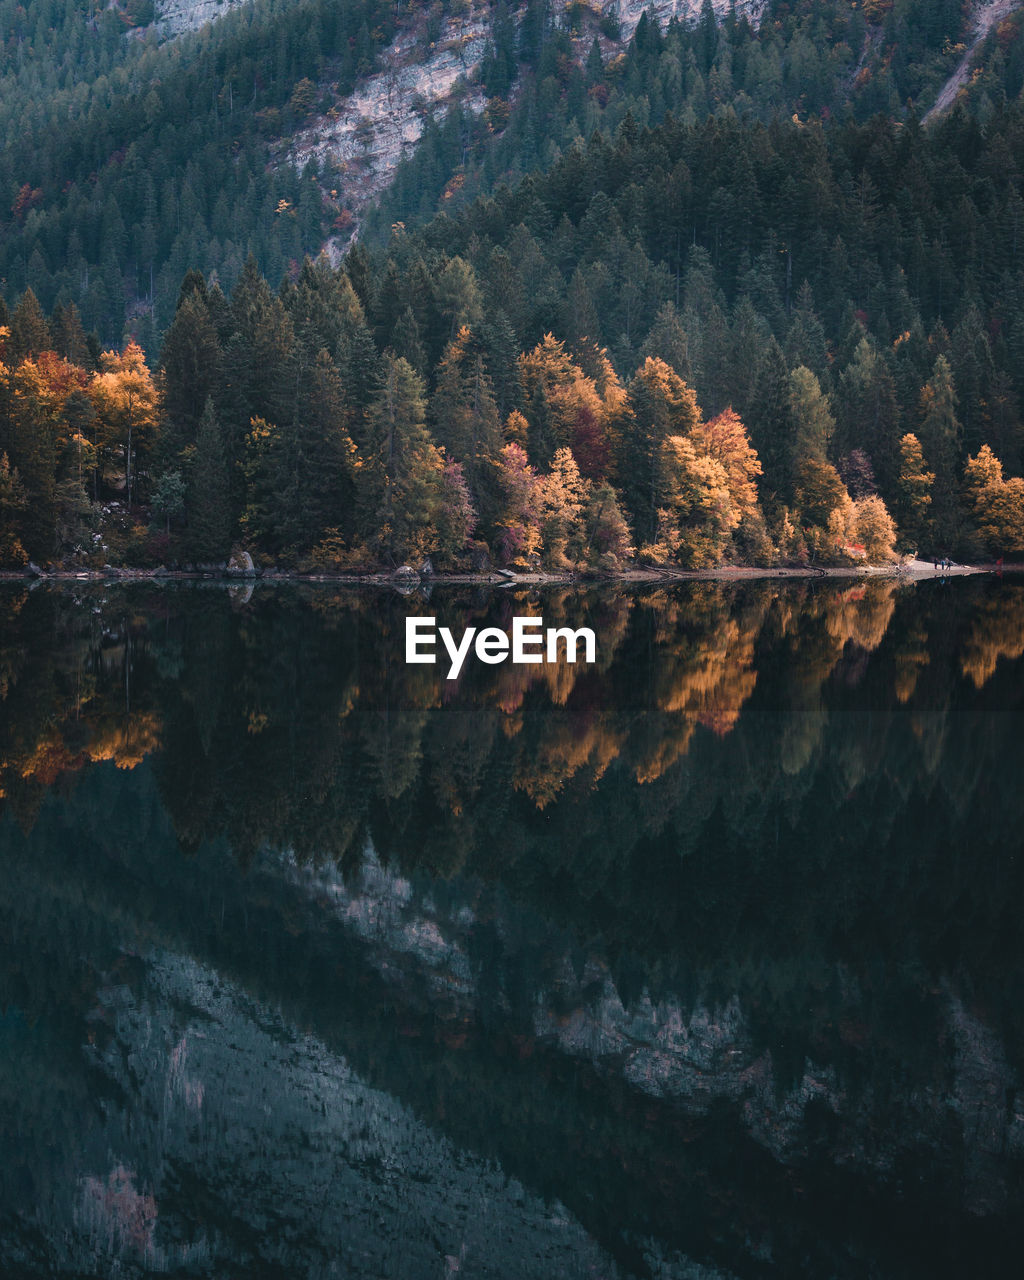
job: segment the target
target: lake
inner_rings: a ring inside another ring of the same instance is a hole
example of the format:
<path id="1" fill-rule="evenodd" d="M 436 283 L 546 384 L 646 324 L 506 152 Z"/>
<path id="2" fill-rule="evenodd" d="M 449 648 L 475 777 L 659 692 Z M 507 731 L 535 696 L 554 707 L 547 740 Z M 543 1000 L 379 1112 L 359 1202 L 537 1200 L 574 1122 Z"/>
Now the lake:
<path id="1" fill-rule="evenodd" d="M 0 1250 L 4 1276 L 443 1277 L 911 1277 L 1019 1275 L 1024 1184 L 1024 582 L 980 577 L 947 582 L 841 579 L 545 592 L 438 587 L 430 593 L 253 585 L 0 585 Z M 404 661 L 404 622 L 413 613 L 453 628 L 509 625 L 517 613 L 596 631 L 595 664 L 466 666 L 459 679 Z"/>

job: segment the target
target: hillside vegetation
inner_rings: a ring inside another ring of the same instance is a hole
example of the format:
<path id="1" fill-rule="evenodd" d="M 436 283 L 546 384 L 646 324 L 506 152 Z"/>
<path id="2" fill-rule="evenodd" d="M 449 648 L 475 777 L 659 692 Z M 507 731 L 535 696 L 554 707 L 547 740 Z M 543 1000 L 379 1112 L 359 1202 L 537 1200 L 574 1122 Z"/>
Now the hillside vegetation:
<path id="1" fill-rule="evenodd" d="M 376 218 L 409 212 L 376 240 L 371 226 L 340 263 L 301 261 L 326 235 L 328 165 L 276 169 L 260 160 L 261 140 L 320 107 L 312 79 L 299 92 L 289 77 L 334 48 L 350 22 L 306 3 L 235 10 L 205 32 L 130 55 L 109 43 L 110 76 L 135 84 L 151 64 L 179 70 L 145 109 L 130 92 L 81 117 L 82 138 L 141 109 L 153 120 L 113 167 L 128 192 L 154 187 L 143 146 L 188 158 L 183 186 L 166 177 L 148 243 L 154 294 L 176 283 L 160 348 L 87 336 L 97 319 L 45 273 L 3 316 L 5 396 L 0 417 L 5 558 L 129 559 L 136 563 L 218 561 L 239 541 L 267 563 L 345 571 L 433 558 L 438 565 L 619 569 L 634 556 L 655 564 L 886 562 L 902 551 L 977 557 L 1024 553 L 1021 405 L 1024 383 L 1021 37 L 1016 16 L 995 26 L 983 70 L 952 112 L 923 128 L 915 109 L 958 63 L 959 5 L 769 5 L 756 29 L 731 12 L 720 28 L 710 4 L 692 29 L 641 18 L 624 53 L 607 56 L 617 35 L 608 18 L 576 5 L 553 27 L 545 6 L 495 13 L 479 76 L 487 104 L 476 138 L 457 108 L 425 133 Z M 51 209 L 43 187 L 17 187 L 11 256 L 33 231 L 38 268 L 44 231 L 70 252 L 95 205 L 71 183 Z M 110 271 L 76 267 L 98 296 L 119 279 L 118 248 L 141 243 L 111 190 L 90 232 Z M 203 191 L 223 210 L 242 170 L 258 235 L 204 239 Z M 228 73 L 206 125 L 221 127 L 202 149 L 202 112 L 167 109 L 168 95 Z M 353 84 L 389 36 L 378 28 L 358 60 L 359 32 L 346 43 L 345 73 Z M 191 213 L 157 270 L 162 214 L 195 197 Z M 260 42 L 289 27 L 274 81 L 263 80 Z M 199 172 L 206 161 L 223 171 L 212 189 Z M 75 28 L 69 21 L 53 44 L 67 53 Z M 442 212 L 423 221 L 440 180 Z M 574 53 L 596 23 L 585 61 Z M 232 263 L 209 260 L 231 243 Z M 54 176 L 62 154 L 43 150 Z M 76 148 L 65 166 L 89 163 Z M 419 213 L 403 206 L 419 190 Z"/>

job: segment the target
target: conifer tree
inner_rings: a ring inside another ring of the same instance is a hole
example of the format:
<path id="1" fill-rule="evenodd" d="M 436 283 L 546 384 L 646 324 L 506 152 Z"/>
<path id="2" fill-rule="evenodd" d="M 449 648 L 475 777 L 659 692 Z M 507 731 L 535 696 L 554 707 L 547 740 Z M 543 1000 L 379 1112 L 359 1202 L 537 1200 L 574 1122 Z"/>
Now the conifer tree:
<path id="1" fill-rule="evenodd" d="M 8 358 L 14 364 L 26 357 L 37 356 L 42 352 L 53 348 L 53 342 L 49 327 L 37 298 L 32 289 L 28 288 L 20 297 L 11 314 L 9 323 Z"/>
<path id="2" fill-rule="evenodd" d="M 447 348 L 438 367 L 436 388 L 430 402 L 430 414 L 435 440 L 451 458 L 460 463 L 476 509 L 485 528 L 489 528 L 495 516 L 498 498 L 496 479 L 497 458 L 503 443 L 499 418 L 491 381 L 486 369 L 483 352 L 468 327 L 463 326 Z"/>
<path id="3" fill-rule="evenodd" d="M 793 489 L 795 464 L 798 456 L 797 422 L 794 415 L 789 372 L 782 352 L 775 339 L 771 337 L 762 357 L 747 421 L 751 442 L 762 464 L 766 494 L 780 500 L 788 498 Z"/>
<path id="4" fill-rule="evenodd" d="M 228 464 L 221 430 L 212 399 L 208 397 L 198 425 L 194 452 L 187 485 L 186 510 L 188 524 L 186 541 L 190 555 L 199 561 L 216 561 L 225 558 L 230 548 L 232 526 L 229 495 Z"/>
<path id="5" fill-rule="evenodd" d="M 935 476 L 932 488 L 932 528 L 936 544 L 934 550 L 947 555 L 955 547 L 959 528 L 957 466 L 961 435 L 961 430 L 957 412 L 957 400 L 949 363 L 944 354 L 936 359 L 932 376 L 921 391 L 919 437 L 930 469 Z"/>
<path id="6" fill-rule="evenodd" d="M 164 410 L 167 429 L 166 450 L 173 455 L 195 442 L 199 422 L 209 398 L 221 389 L 222 359 L 219 338 L 209 314 L 204 280 L 202 289 L 182 287 L 182 297 L 161 349 L 160 364 L 164 374 Z"/>
<path id="7" fill-rule="evenodd" d="M 366 537 L 392 565 L 428 554 L 436 545 L 435 522 L 439 505 L 443 457 L 432 442 L 425 423 L 425 402 L 423 382 L 403 357 L 386 356 L 380 388 L 368 412 L 368 443 L 361 484 Z"/>
<path id="8" fill-rule="evenodd" d="M 829 399 L 822 391 L 816 375 L 808 368 L 802 366 L 793 370 L 790 376 L 790 404 L 793 432 L 792 452 L 789 464 L 793 469 L 803 460 L 810 458 L 825 460 L 836 426 Z"/>
<path id="9" fill-rule="evenodd" d="M 628 390 L 628 414 L 624 423 L 618 471 L 633 519 L 638 542 L 650 542 L 655 535 L 662 487 L 660 458 L 663 443 L 670 437 L 686 437 L 696 428 L 699 416 L 695 393 L 664 361 L 649 356 L 630 382 Z"/>
<path id="10" fill-rule="evenodd" d="M 841 409 L 841 420 L 837 428 L 836 452 L 845 455 L 858 448 L 864 449 L 869 454 L 883 497 L 893 500 L 899 465 L 899 416 L 895 383 L 883 357 L 867 338 L 861 338 L 855 350 L 853 360 L 841 377 L 837 403 Z"/>
<path id="11" fill-rule="evenodd" d="M 923 451 L 916 435 L 907 432 L 900 441 L 900 468 L 898 480 L 898 498 L 896 510 L 902 545 L 908 549 L 924 550 L 929 537 L 932 490 L 935 478 L 934 473 L 926 468 Z"/>
<path id="12" fill-rule="evenodd" d="M 641 358 L 656 357 L 668 364 L 684 381 L 690 381 L 693 375 L 690 366 L 688 338 L 677 309 L 671 302 L 664 302 L 659 310 L 641 350 Z"/>

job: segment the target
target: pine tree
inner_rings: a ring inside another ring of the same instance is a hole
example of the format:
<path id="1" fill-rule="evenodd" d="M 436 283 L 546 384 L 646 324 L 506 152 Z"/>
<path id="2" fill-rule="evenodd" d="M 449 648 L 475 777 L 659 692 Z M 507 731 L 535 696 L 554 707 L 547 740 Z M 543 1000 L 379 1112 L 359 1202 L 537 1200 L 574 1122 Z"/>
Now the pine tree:
<path id="1" fill-rule="evenodd" d="M 211 397 L 207 399 L 198 427 L 187 487 L 186 510 L 188 525 L 186 541 L 190 555 L 198 561 L 217 561 L 225 558 L 230 548 L 232 525 L 229 496 L 228 465 L 221 429 Z"/>
<path id="2" fill-rule="evenodd" d="M 210 316 L 205 296 L 206 288 L 203 280 L 203 288 L 182 289 L 182 297 L 161 349 L 160 364 L 164 374 L 164 410 L 167 427 L 167 451 L 175 456 L 196 440 L 199 422 L 208 400 L 220 390 L 222 379 L 222 356 L 218 334 Z M 197 273 L 188 273 L 187 280 Z"/>
<path id="3" fill-rule="evenodd" d="M 823 394 L 817 378 L 808 368 L 800 366 L 790 374 L 790 405 L 793 429 L 792 455 L 790 459 L 790 467 L 795 469 L 800 461 L 810 458 L 825 460 L 835 429 L 835 420 L 832 414 L 829 398 Z"/>
<path id="4" fill-rule="evenodd" d="M 427 364 L 426 352 L 422 343 L 418 324 L 411 306 L 407 306 L 395 325 L 392 332 L 391 345 L 396 355 L 404 357 L 419 376 L 426 374 Z"/>
<path id="5" fill-rule="evenodd" d="M 26 357 L 35 356 L 53 347 L 52 337 L 41 307 L 33 290 L 29 287 L 20 297 L 11 314 L 9 324 L 8 359 L 14 364 Z"/>
<path id="6" fill-rule="evenodd" d="M 671 436 L 686 437 L 694 430 L 700 418 L 694 391 L 661 359 L 648 357 L 637 372 L 628 387 L 628 412 L 624 425 L 618 469 L 618 474 L 633 520 L 638 542 L 649 543 L 655 536 L 662 483 L 660 477 L 662 444 Z"/>
<path id="7" fill-rule="evenodd" d="M 898 493 L 896 511 L 899 527 L 901 544 L 906 548 L 915 550 L 924 549 L 929 539 L 932 492 L 935 477 L 932 471 L 927 470 L 921 445 L 916 435 L 908 432 L 900 441 L 900 468 L 897 487 Z"/>
<path id="8" fill-rule="evenodd" d="M 899 463 L 899 415 L 895 383 L 883 357 L 867 338 L 862 338 L 856 348 L 853 360 L 841 377 L 838 398 L 841 416 L 836 435 L 836 452 L 846 454 L 857 448 L 865 449 L 871 459 L 880 490 L 886 499 L 894 500 Z"/>
<path id="9" fill-rule="evenodd" d="M 78 307 L 71 301 L 66 306 L 54 308 L 51 325 L 53 345 L 55 351 L 73 364 L 88 370 L 92 364 L 91 354 Z"/>
<path id="10" fill-rule="evenodd" d="M 424 384 L 405 359 L 386 356 L 380 389 L 369 409 L 367 454 L 363 463 L 361 483 L 366 539 L 393 565 L 429 554 L 436 545 L 435 523 L 439 504 L 443 458 L 431 440 L 425 424 Z"/>
<path id="11" fill-rule="evenodd" d="M 932 376 L 921 391 L 919 437 L 929 466 L 935 477 L 932 489 L 932 526 L 936 550 L 947 555 L 956 545 L 959 532 L 959 514 L 957 473 L 957 460 L 960 448 L 961 430 L 957 414 L 957 402 L 949 362 L 943 354 L 936 359 Z"/>
<path id="12" fill-rule="evenodd" d="M 760 363 L 753 397 L 747 420 L 751 441 L 762 464 L 766 492 L 778 500 L 786 500 L 793 492 L 795 466 L 799 456 L 798 424 L 794 416 L 790 377 L 783 354 L 773 337 L 767 345 Z"/>
<path id="13" fill-rule="evenodd" d="M 450 457 L 461 464 L 476 508 L 485 527 L 489 528 L 495 516 L 498 497 L 495 471 L 498 455 L 503 443 L 499 418 L 490 379 L 485 366 L 483 353 L 468 327 L 463 327 L 446 350 L 437 371 L 436 388 L 430 400 L 430 416 L 436 441 Z"/>
<path id="14" fill-rule="evenodd" d="M 692 373 L 690 366 L 688 338 L 677 309 L 671 302 L 664 302 L 659 310 L 641 350 L 641 358 L 656 357 L 665 362 L 685 381 L 691 381 Z"/>
<path id="15" fill-rule="evenodd" d="M 54 552 L 58 509 L 56 488 L 61 426 L 60 399 L 51 394 L 43 372 L 35 361 L 25 358 L 13 373 L 11 380 L 9 444 L 11 466 L 16 469 L 29 501 L 21 519 L 21 538 L 28 553 L 35 558 L 48 557 Z"/>

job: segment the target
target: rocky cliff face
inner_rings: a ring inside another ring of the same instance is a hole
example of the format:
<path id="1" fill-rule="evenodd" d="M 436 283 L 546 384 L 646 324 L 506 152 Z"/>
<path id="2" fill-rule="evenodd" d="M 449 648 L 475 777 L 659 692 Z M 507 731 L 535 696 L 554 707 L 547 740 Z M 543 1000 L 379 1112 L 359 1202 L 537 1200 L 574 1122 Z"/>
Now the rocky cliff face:
<path id="1" fill-rule="evenodd" d="M 327 115 L 316 119 L 294 137 L 289 146 L 288 159 L 301 167 L 311 159 L 330 163 L 343 190 L 340 198 L 349 211 L 359 211 L 388 186 L 401 159 L 421 136 L 426 119 L 458 100 L 465 109 L 479 114 L 485 106 L 484 94 L 475 80 L 488 41 L 490 9 L 488 4 L 476 4 L 458 18 L 447 18 L 436 42 L 426 43 L 423 20 L 410 20 L 382 56 L 383 69 L 360 83 L 353 95 L 339 100 Z M 356 231 L 354 225 L 347 233 L 328 242 L 327 250 L 335 262 Z"/>
<path id="2" fill-rule="evenodd" d="M 248 3 L 253 0 L 158 0 L 155 7 L 156 15 L 153 27 L 162 37 L 174 37 L 189 31 L 197 30 L 209 22 L 214 22 L 232 9 Z"/>
<path id="3" fill-rule="evenodd" d="M 328 115 L 311 123 L 293 138 L 288 157 L 300 167 L 312 158 L 334 165 L 343 205 L 355 215 L 390 184 L 399 161 L 419 141 L 427 116 L 440 114 L 457 100 L 465 111 L 481 114 L 486 102 L 477 77 L 487 45 L 492 13 L 490 0 L 472 0 L 464 12 L 446 18 L 439 39 L 429 44 L 425 38 L 425 13 L 411 13 L 391 46 L 382 55 L 383 69 L 360 84 L 354 94 L 338 101 Z M 583 62 L 604 16 L 616 15 L 621 35 L 615 42 L 602 33 L 599 38 L 606 54 L 618 51 L 629 41 L 644 10 L 652 13 L 663 26 L 673 19 L 693 24 L 701 13 L 702 0 L 623 0 L 590 5 L 590 22 L 585 22 L 574 53 Z M 335 263 L 359 229 L 356 221 L 342 236 L 332 238 L 325 247 Z M 735 9 L 757 24 L 768 0 L 739 0 Z M 712 0 L 719 18 L 728 12 L 731 0 Z M 552 10 L 557 16 L 568 7 L 566 0 L 553 0 Z M 517 22 L 522 20 L 525 8 L 512 13 Z"/>
<path id="4" fill-rule="evenodd" d="M 471 0 L 461 13 L 445 17 L 438 39 L 428 41 L 426 31 L 428 6 L 410 7 L 392 44 L 382 53 L 382 69 L 362 81 L 351 96 L 338 97 L 328 113 L 311 121 L 281 147 L 279 158 L 301 166 L 311 159 L 331 164 L 336 202 L 355 216 L 389 184 L 400 160 L 419 141 L 427 116 L 440 113 L 457 100 L 466 111 L 480 114 L 486 103 L 477 78 L 487 44 L 492 17 L 491 0 Z M 576 51 L 582 62 L 604 16 L 617 16 L 621 35 L 618 41 L 599 35 L 606 53 L 618 51 L 631 37 L 645 9 L 664 26 L 674 19 L 688 24 L 699 20 L 703 0 L 607 0 L 592 4 Z M 231 9 L 252 0 L 158 0 L 154 30 L 170 39 L 217 20 Z M 336 262 L 357 230 L 357 220 L 325 246 Z M 738 0 L 735 10 L 758 22 L 768 0 Z M 731 0 L 713 0 L 713 8 L 720 18 L 728 12 Z M 568 7 L 567 0 L 553 0 L 552 11 L 557 16 Z M 513 10 L 514 19 L 521 22 L 525 7 Z"/>
<path id="5" fill-rule="evenodd" d="M 652 0 L 648 3 L 643 0 L 608 0 L 600 6 L 602 13 L 617 13 L 623 39 L 628 39 L 632 34 L 643 12 L 647 11 L 655 16 L 663 27 L 674 19 L 685 24 L 692 24 L 699 19 L 703 6 L 702 0 Z M 736 0 L 735 11 L 738 16 L 747 16 L 756 26 L 767 6 L 768 0 Z M 731 0 L 711 0 L 712 7 L 720 21 L 729 13 Z"/>

